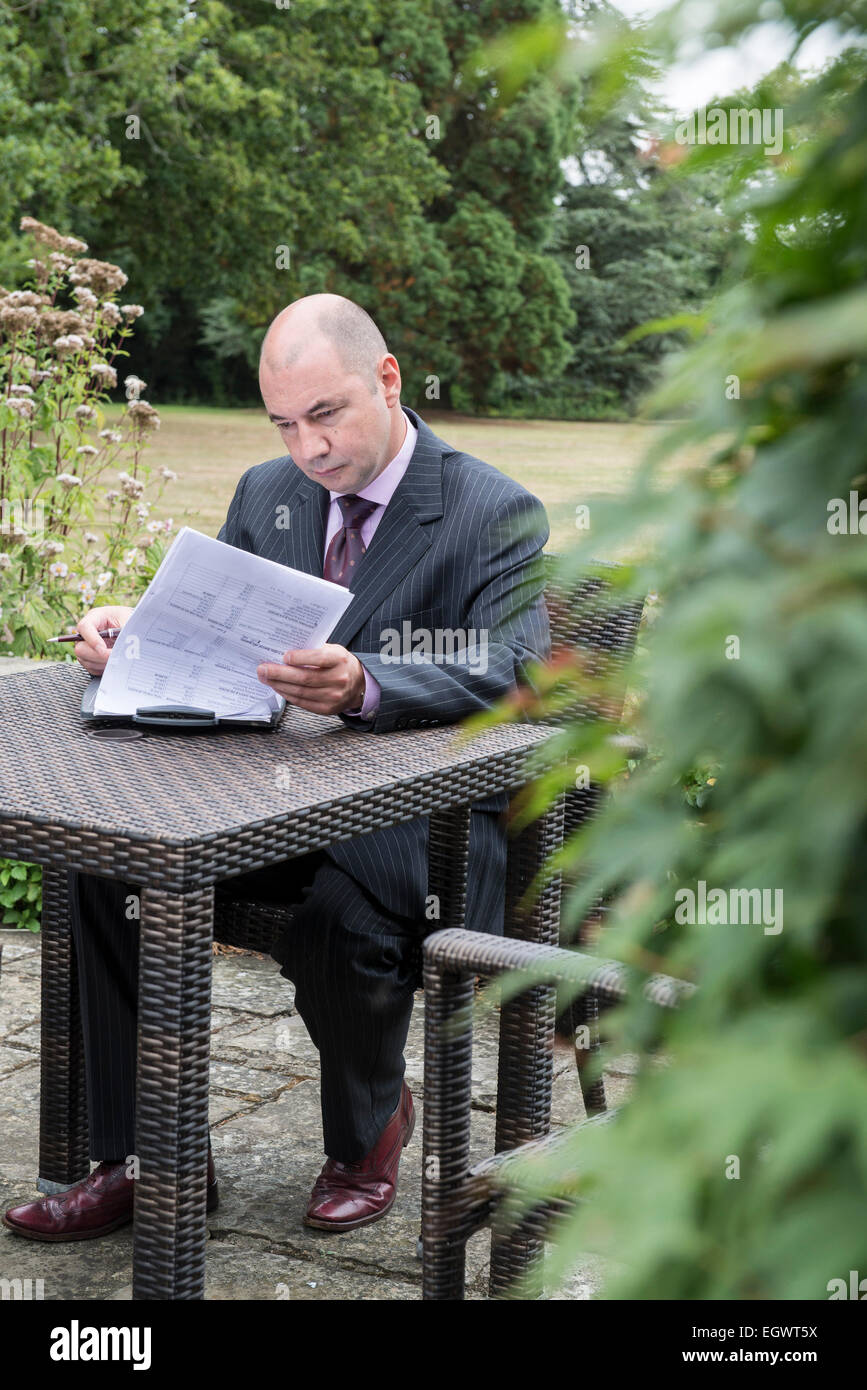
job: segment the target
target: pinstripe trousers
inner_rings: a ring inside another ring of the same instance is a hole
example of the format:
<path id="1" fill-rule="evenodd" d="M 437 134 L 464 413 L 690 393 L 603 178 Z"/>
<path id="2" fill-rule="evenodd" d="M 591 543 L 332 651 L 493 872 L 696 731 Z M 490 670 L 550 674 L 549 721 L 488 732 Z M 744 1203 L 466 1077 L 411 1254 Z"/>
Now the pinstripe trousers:
<path id="1" fill-rule="evenodd" d="M 425 923 L 388 910 L 322 850 L 231 880 L 227 887 L 238 897 L 298 905 L 291 924 L 271 950 L 283 976 L 295 983 L 295 1006 L 320 1054 L 324 1150 L 329 1157 L 348 1163 L 363 1157 L 373 1146 L 398 1103 L 405 1066 L 403 1054 L 418 977 L 419 946 Z M 140 891 L 132 884 L 69 871 L 70 921 L 78 961 L 88 1103 L 90 1153 L 94 1160 L 116 1160 L 134 1152 L 139 930 L 136 907 Z"/>

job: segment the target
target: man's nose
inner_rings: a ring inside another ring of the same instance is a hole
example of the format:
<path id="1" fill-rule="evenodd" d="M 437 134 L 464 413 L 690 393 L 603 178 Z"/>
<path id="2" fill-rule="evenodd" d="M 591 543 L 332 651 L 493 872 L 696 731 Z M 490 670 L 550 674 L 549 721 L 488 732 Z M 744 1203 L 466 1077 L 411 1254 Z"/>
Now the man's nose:
<path id="1" fill-rule="evenodd" d="M 324 456 L 329 450 L 328 442 L 323 432 L 313 424 L 306 425 L 302 423 L 298 429 L 299 450 L 302 460 L 306 463 L 311 464 Z"/>

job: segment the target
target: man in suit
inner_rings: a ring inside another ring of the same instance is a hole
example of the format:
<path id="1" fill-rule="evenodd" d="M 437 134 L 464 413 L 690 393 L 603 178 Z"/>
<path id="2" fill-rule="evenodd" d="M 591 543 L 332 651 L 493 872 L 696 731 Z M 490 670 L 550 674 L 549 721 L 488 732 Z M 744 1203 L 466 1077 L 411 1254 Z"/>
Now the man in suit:
<path id="1" fill-rule="evenodd" d="M 298 707 L 340 719 L 361 735 L 452 723 L 488 706 L 521 683 L 531 682 L 531 665 L 551 654 L 541 553 L 549 531 L 540 501 L 493 467 L 443 443 L 414 411 L 400 405 L 400 369 L 373 320 L 349 299 L 323 293 L 294 302 L 274 320 L 263 342 L 259 376 L 263 400 L 288 452 L 243 474 L 218 537 L 231 545 L 351 587 L 353 599 L 324 647 L 284 653 L 283 663 L 260 666 L 258 678 Z M 394 1202 L 399 1160 L 414 1126 L 412 1098 L 404 1080 L 403 1052 L 411 1014 L 419 940 L 426 926 L 428 819 L 424 817 L 347 841 L 231 882 L 238 896 L 297 903 L 291 927 L 272 950 L 284 976 L 295 983 L 295 1005 L 320 1053 L 325 1163 L 311 1194 L 304 1221 L 319 1228 L 342 1231 L 380 1219 Z M 95 1172 L 66 1192 L 7 1211 L 6 1226 L 34 1239 L 81 1239 L 113 1229 L 132 1216 L 132 1183 L 122 1160 L 133 1151 L 137 934 L 122 912 L 132 885 L 71 873 L 71 918 L 80 970 L 92 1156 L 100 1160 Z M 467 926 L 502 933 L 506 839 L 503 795 L 474 803 L 471 818 Z M 109 651 L 98 630 L 123 623 L 130 609 L 102 608 L 80 620 L 76 656 L 93 675 L 102 671 Z M 209 1155 L 209 1210 L 217 1203 L 216 1181 Z"/>

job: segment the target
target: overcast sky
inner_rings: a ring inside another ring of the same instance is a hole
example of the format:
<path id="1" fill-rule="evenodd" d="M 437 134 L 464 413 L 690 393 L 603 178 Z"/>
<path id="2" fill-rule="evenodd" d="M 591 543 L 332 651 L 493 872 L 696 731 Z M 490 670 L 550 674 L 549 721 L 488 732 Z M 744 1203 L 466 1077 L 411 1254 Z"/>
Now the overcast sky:
<path id="1" fill-rule="evenodd" d="M 699 106 L 711 102 L 714 97 L 727 95 L 741 87 L 749 87 L 787 56 L 791 40 L 787 27 L 775 21 L 760 23 L 739 46 L 704 51 L 697 45 L 695 51 L 667 72 L 659 87 L 665 103 L 679 113 L 685 114 Z M 797 64 L 805 68 L 818 68 L 842 46 L 835 26 L 829 22 L 815 32 L 804 45 Z M 668 0 L 613 0 L 617 8 L 629 18 L 653 15 L 666 7 Z M 695 12 L 713 10 L 712 0 L 695 0 Z M 763 8 L 766 13 L 773 13 L 775 0 L 769 0 Z"/>

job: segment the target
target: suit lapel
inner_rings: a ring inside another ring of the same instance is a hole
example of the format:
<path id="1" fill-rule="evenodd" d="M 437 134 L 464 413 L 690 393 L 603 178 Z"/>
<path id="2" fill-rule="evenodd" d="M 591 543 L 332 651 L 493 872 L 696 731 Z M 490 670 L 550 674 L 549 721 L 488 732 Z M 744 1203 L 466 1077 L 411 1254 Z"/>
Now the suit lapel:
<path id="1" fill-rule="evenodd" d="M 328 491 L 319 484 L 309 479 L 292 465 L 297 474 L 298 484 L 294 495 L 288 503 L 290 524 L 282 533 L 284 551 L 281 559 L 288 567 L 322 578 L 324 545 L 330 497 Z"/>
<path id="2" fill-rule="evenodd" d="M 424 524 L 442 516 L 442 457 L 450 449 L 410 408 L 402 407 L 418 430 L 415 447 L 406 470 L 380 520 L 370 544 L 361 561 L 353 580 L 353 600 L 328 639 L 330 643 L 346 646 L 432 544 Z M 328 490 L 299 473 L 298 495 L 291 507 L 291 525 L 285 532 L 285 564 L 321 578 L 330 495 Z"/>

